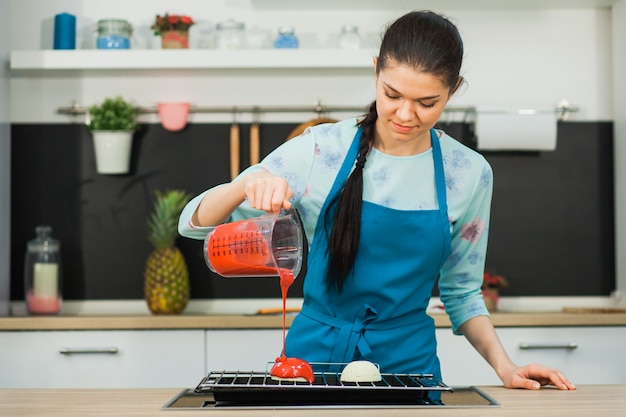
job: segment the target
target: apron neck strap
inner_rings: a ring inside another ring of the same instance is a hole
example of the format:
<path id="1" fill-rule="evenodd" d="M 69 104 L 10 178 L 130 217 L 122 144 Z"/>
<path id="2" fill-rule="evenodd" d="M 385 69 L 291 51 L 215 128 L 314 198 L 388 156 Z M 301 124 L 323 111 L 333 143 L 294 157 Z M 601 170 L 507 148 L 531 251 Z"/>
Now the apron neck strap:
<path id="1" fill-rule="evenodd" d="M 441 148 L 438 136 L 435 129 L 431 128 L 430 130 L 431 134 L 431 143 L 433 155 L 436 188 L 439 211 L 447 216 L 447 199 L 444 168 L 443 165 L 443 160 Z"/>

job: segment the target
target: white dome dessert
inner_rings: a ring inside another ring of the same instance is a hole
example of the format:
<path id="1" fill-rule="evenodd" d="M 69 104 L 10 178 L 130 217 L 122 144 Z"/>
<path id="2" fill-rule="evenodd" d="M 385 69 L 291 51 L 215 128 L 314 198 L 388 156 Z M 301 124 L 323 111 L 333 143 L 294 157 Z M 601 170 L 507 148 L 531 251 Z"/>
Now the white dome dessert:
<path id="1" fill-rule="evenodd" d="M 340 379 L 341 382 L 377 382 L 382 380 L 379 367 L 371 362 L 363 360 L 349 362 L 342 371 Z"/>

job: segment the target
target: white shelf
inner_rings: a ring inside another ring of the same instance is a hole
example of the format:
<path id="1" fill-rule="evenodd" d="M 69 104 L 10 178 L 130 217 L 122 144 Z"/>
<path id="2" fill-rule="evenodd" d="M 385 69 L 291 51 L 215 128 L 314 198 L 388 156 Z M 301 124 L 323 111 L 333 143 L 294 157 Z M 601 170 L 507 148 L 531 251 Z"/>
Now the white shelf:
<path id="1" fill-rule="evenodd" d="M 171 49 L 169 50 L 20 50 L 11 52 L 10 61 L 10 68 L 17 71 L 32 70 L 135 70 L 158 69 L 318 69 L 372 69 L 372 52 L 366 49 L 354 50 L 326 49 L 260 49 L 226 50 L 196 49 L 179 50 Z"/>

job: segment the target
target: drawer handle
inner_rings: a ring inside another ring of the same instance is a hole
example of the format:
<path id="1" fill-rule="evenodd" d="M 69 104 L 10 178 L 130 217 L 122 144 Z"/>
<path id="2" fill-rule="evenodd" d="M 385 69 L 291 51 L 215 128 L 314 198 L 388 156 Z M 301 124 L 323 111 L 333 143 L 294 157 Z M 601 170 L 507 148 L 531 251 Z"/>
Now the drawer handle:
<path id="1" fill-rule="evenodd" d="M 552 349 L 558 349 L 573 350 L 578 348 L 578 343 L 574 342 L 551 344 L 543 344 L 525 343 L 523 342 L 519 344 L 519 349 L 526 350 Z"/>
<path id="2" fill-rule="evenodd" d="M 81 348 L 60 347 L 59 352 L 61 354 L 67 355 L 78 354 L 117 354 L 120 350 L 114 346 L 109 347 Z"/>

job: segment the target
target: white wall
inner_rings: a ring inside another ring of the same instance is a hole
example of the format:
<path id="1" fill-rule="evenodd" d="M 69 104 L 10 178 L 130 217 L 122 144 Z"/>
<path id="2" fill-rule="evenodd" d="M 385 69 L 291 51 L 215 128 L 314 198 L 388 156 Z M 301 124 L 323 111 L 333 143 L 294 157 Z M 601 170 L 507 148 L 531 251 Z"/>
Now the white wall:
<path id="1" fill-rule="evenodd" d="M 615 120 L 616 188 L 618 283 L 623 292 L 626 288 L 626 94 L 625 80 L 626 0 L 620 0 L 612 7 L 550 8 L 551 1 L 542 2 L 539 9 L 508 9 L 497 1 L 498 8 L 469 10 L 445 5 L 458 5 L 453 1 L 426 1 L 418 4 L 444 13 L 457 23 L 465 40 L 466 56 L 463 71 L 468 83 L 451 104 L 521 108 L 550 108 L 563 98 L 580 107 L 580 112 L 572 114 L 571 120 Z M 317 72 L 300 71 L 262 71 L 255 73 L 236 71 L 195 71 L 151 72 L 119 71 L 114 73 L 97 71 L 13 74 L 11 80 L 11 121 L 66 123 L 69 118 L 55 113 L 56 109 L 75 101 L 88 106 L 107 96 L 121 94 L 143 106 L 155 105 L 159 101 L 183 100 L 203 106 L 312 105 L 319 100 L 328 105 L 362 106 L 373 98 L 373 78 L 370 70 Z M 373 9 L 364 10 L 358 0 L 325 2 L 330 9 L 316 8 L 315 2 L 247 0 L 109 0 L 105 2 L 93 0 L 11 0 L 12 50 L 50 48 L 52 36 L 51 20 L 55 14 L 65 11 L 78 16 L 79 48 L 91 48 L 93 41 L 92 26 L 98 19 L 116 17 L 129 20 L 135 28 L 135 46 L 152 49 L 157 44 L 149 29 L 154 16 L 165 12 L 190 14 L 199 23 L 194 28 L 192 46 L 199 47 L 214 23 L 235 17 L 245 22 L 247 27 L 275 31 L 279 25 L 293 24 L 305 47 L 324 47 L 330 44 L 343 24 L 357 24 L 371 46 L 376 44 L 377 35 L 388 21 L 415 6 L 408 1 L 367 2 Z M 303 115 L 264 115 L 262 121 L 302 121 Z M 230 115 L 195 115 L 190 121 L 230 121 Z M 0 239 L 8 225 L 7 202 L 0 210 Z M 7 257 L 8 242 L 0 241 L 0 262 Z M 8 168 L 8 161 L 2 159 L 5 149 L 0 149 L 0 170 Z M 6 180 L 0 186 L 0 196 L 9 192 Z M 602 5 L 605 1 L 573 2 Z M 146 121 L 157 121 L 155 116 L 144 116 Z M 274 8 L 276 4 L 287 5 L 290 9 Z M 369 46 L 368 51 L 374 55 L 376 49 Z M 298 7 L 307 7 L 306 16 Z"/>
<path id="2" fill-rule="evenodd" d="M 0 72 L 0 316 L 9 315 L 10 286 L 10 265 L 9 261 L 10 239 L 10 119 L 9 96 L 9 75 L 6 65 L 0 65 Z M 0 2 L 0 60 L 5 63 L 8 58 L 10 49 L 10 21 L 9 4 L 5 2 Z"/>
<path id="3" fill-rule="evenodd" d="M 464 72 L 468 85 L 452 104 L 498 106 L 509 108 L 551 108 L 563 98 L 582 108 L 573 118 L 577 120 L 612 120 L 610 57 L 611 53 L 610 10 L 588 8 L 584 9 L 498 10 L 441 10 L 457 23 L 465 39 L 466 53 Z M 159 101 L 187 100 L 197 105 L 215 106 L 286 105 L 310 105 L 319 100 L 330 105 L 362 106 L 373 98 L 373 79 L 371 70 L 351 72 L 339 71 L 323 74 L 300 71 L 294 72 L 278 71 L 254 73 L 226 72 L 146 73 L 119 71 L 115 77 L 95 71 L 81 74 L 62 72 L 34 77 L 22 74 L 14 76 L 12 82 L 12 121 L 17 122 L 67 122 L 67 116 L 55 114 L 56 108 L 76 101 L 87 106 L 108 95 L 122 93 L 141 105 L 150 106 Z M 71 0 L 12 0 L 12 20 L 21 24 L 13 26 L 13 49 L 38 49 L 51 44 L 52 29 L 50 21 L 56 13 L 66 11 L 78 16 L 79 48 L 91 47 L 93 40 L 92 25 L 99 19 L 113 16 L 128 19 L 135 28 L 136 46 L 146 48 L 153 47 L 158 39 L 151 35 L 149 28 L 155 14 L 169 12 L 191 14 L 198 21 L 191 44 L 198 47 L 212 24 L 233 17 L 244 21 L 249 28 L 267 29 L 273 33 L 280 24 L 293 24 L 305 47 L 322 47 L 329 44 L 344 23 L 356 24 L 367 37 L 369 45 L 373 45 L 385 24 L 405 11 L 410 2 L 392 1 L 387 9 L 367 10 L 357 7 L 336 7 L 331 10 L 309 9 L 305 19 L 296 2 L 285 2 L 292 10 L 276 10 L 256 7 L 264 1 L 221 1 L 188 0 L 184 2 L 161 0 L 110 0 L 106 2 Z M 197 121 L 204 121 L 201 115 L 194 115 Z M 359 5 L 349 1 L 341 4 Z"/>

